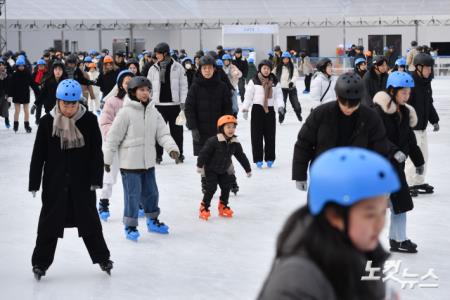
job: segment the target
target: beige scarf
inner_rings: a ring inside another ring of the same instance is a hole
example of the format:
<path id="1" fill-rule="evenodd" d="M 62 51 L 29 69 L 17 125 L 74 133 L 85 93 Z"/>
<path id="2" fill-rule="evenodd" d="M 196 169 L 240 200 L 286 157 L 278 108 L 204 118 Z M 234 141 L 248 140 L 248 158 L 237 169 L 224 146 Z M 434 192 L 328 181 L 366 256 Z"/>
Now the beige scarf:
<path id="1" fill-rule="evenodd" d="M 269 112 L 268 105 L 268 101 L 271 97 L 272 99 L 272 92 L 273 92 L 272 88 L 273 82 L 268 78 L 270 77 L 266 78 L 260 73 L 258 73 L 258 77 L 261 82 L 262 86 L 264 90 L 264 105 L 263 105 L 265 113 L 267 113 Z"/>
<path id="2" fill-rule="evenodd" d="M 83 105 L 79 104 L 79 109 L 72 118 L 65 117 L 61 112 L 57 103 L 51 113 L 54 118 L 53 125 L 53 129 L 52 136 L 60 137 L 60 143 L 63 150 L 83 147 L 85 144 L 84 138 L 82 134 L 75 124 L 85 113 L 86 109 Z"/>

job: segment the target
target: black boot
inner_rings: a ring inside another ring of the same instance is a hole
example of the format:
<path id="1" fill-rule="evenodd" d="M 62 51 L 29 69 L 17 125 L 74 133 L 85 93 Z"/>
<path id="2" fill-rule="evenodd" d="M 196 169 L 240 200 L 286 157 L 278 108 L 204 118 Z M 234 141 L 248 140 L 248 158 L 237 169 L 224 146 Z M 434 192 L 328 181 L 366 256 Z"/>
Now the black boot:
<path id="1" fill-rule="evenodd" d="M 390 250 L 391 252 L 410 253 L 417 253 L 417 245 L 411 241 L 410 240 L 406 240 L 402 242 L 398 242 L 394 240 L 390 239 Z"/>
<path id="2" fill-rule="evenodd" d="M 179 158 L 180 163 L 184 163 L 185 157 L 182 153 Z"/>
<path id="3" fill-rule="evenodd" d="M 7 117 L 5 117 L 5 127 L 8 129 L 11 127 L 10 124 L 9 118 Z"/>
<path id="4" fill-rule="evenodd" d="M 302 122 L 302 120 L 303 120 L 301 115 L 301 111 L 297 111 L 296 114 L 297 117 L 300 122 Z"/>
<path id="5" fill-rule="evenodd" d="M 430 194 L 434 193 L 434 187 L 430 185 L 425 183 L 426 184 L 417 185 L 413 186 L 418 192 L 420 194 Z"/>
<path id="6" fill-rule="evenodd" d="M 32 128 L 30 126 L 28 121 L 25 121 L 24 124 L 25 129 L 27 133 L 31 133 L 32 132 Z"/>
<path id="7" fill-rule="evenodd" d="M 232 182 L 230 191 L 236 195 L 237 195 L 238 190 L 239 192 L 239 187 L 237 183 L 237 179 L 234 175 L 234 181 Z"/>
<path id="8" fill-rule="evenodd" d="M 156 164 L 159 164 L 157 165 L 161 164 L 163 160 L 162 157 L 157 157 L 156 160 Z"/>
<path id="9" fill-rule="evenodd" d="M 38 281 L 40 281 L 41 277 L 44 276 L 45 276 L 46 272 L 47 271 L 43 268 L 38 266 L 33 266 L 32 271 L 34 274 L 35 279 Z"/>
<path id="10" fill-rule="evenodd" d="M 18 133 L 17 132 L 19 127 L 19 122 L 18 121 L 14 121 L 13 128 L 14 132 Z"/>
<path id="11" fill-rule="evenodd" d="M 109 260 L 107 260 L 103 262 L 99 263 L 99 265 L 102 271 L 106 272 L 109 275 L 111 275 L 111 270 L 113 267 L 113 261 L 112 261 L 108 259 Z"/>
<path id="12" fill-rule="evenodd" d="M 278 113 L 280 114 L 278 114 L 279 118 L 279 123 L 282 124 L 283 123 L 285 118 L 285 114 Z"/>
<path id="13" fill-rule="evenodd" d="M 411 196 L 412 197 L 417 197 L 419 194 L 418 190 L 413 186 L 411 187 L 409 187 L 409 192 Z"/>

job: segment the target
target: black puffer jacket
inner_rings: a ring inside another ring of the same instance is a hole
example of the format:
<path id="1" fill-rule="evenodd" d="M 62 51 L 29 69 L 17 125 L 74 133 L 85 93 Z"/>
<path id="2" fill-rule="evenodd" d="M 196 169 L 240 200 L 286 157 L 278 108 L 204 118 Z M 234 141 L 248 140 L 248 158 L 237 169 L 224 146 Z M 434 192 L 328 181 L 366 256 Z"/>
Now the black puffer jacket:
<path id="1" fill-rule="evenodd" d="M 322 104 L 312 111 L 300 131 L 294 149 L 292 179 L 298 181 L 306 181 L 309 164 L 322 153 L 330 149 L 338 146 L 339 130 L 339 119 L 340 109 L 337 101 Z M 365 148 L 375 151 L 383 155 L 388 156 L 392 152 L 391 146 L 386 138 L 386 131 L 380 118 L 374 110 L 368 107 L 362 105 L 353 113 L 357 116 L 355 122 L 355 129 L 347 146 L 353 146 Z"/>
<path id="2" fill-rule="evenodd" d="M 58 84 L 63 80 L 67 78 L 65 74 L 63 74 L 62 78 L 58 81 L 57 82 L 54 76 L 53 76 L 47 79 L 43 82 L 41 91 L 39 96 L 35 102 L 35 105 L 43 105 L 45 109 L 45 112 L 48 113 L 52 110 L 56 103 L 56 92 Z"/>
<path id="3" fill-rule="evenodd" d="M 425 161 L 421 151 L 417 144 L 416 137 L 411 128 L 417 125 L 417 116 L 414 109 L 408 105 L 401 105 L 398 112 L 396 103 L 391 101 L 391 97 L 383 91 L 376 94 L 374 98 L 375 108 L 383 121 L 386 131 L 387 137 L 392 146 L 392 155 L 397 151 L 401 151 L 405 154 L 410 157 L 416 167 L 423 165 Z M 404 163 L 399 164 L 395 159 L 391 158 L 391 162 L 396 170 L 401 182 L 401 189 L 397 192 L 391 194 L 391 199 L 395 213 L 403 213 L 413 209 L 413 202 L 409 190 L 404 171 Z"/>
<path id="4" fill-rule="evenodd" d="M 373 107 L 373 98 L 377 92 L 384 90 L 386 86 L 388 75 L 385 73 L 377 75 L 373 67 L 363 75 L 363 79 L 364 89 L 364 93 L 362 103 L 368 106 Z"/>
<path id="5" fill-rule="evenodd" d="M 431 124 L 435 124 L 439 122 L 439 117 L 433 103 L 432 91 L 431 84 L 431 80 L 420 77 L 415 71 L 412 75 L 414 80 L 415 86 L 411 91 L 411 95 L 408 103 L 413 106 L 417 114 L 418 120 L 417 124 L 414 128 L 414 130 L 425 130 L 429 121 Z"/>
<path id="6" fill-rule="evenodd" d="M 210 137 L 201 150 L 197 162 L 197 167 L 212 171 L 219 174 L 225 174 L 232 164 L 232 156 L 234 155 L 247 173 L 251 172 L 251 169 L 249 161 L 245 154 L 239 141 L 234 137 L 229 140 L 226 139 L 223 134 L 217 134 L 217 136 Z"/>
<path id="7" fill-rule="evenodd" d="M 200 134 L 200 142 L 194 142 L 194 155 L 198 155 L 202 147 L 208 138 L 216 135 L 217 131 L 217 120 L 222 116 L 232 114 L 232 107 L 230 91 L 224 82 L 223 83 L 216 72 L 211 79 L 205 79 L 200 72 L 197 72 L 192 85 L 188 93 L 185 105 L 185 111 L 187 122 L 187 127 L 191 130 L 197 129 Z"/>
<path id="8" fill-rule="evenodd" d="M 29 70 L 25 68 L 23 71 L 17 70 L 13 73 L 9 82 L 9 91 L 8 96 L 13 98 L 13 103 L 22 104 L 28 104 L 30 101 L 30 86 L 34 92 L 36 97 L 39 95 L 39 87 L 34 81 Z"/>
<path id="9" fill-rule="evenodd" d="M 113 89 L 116 84 L 116 82 L 117 76 L 120 71 L 118 70 L 114 70 L 116 71 L 111 71 L 105 74 L 106 73 L 100 73 L 96 83 L 97 86 L 99 86 L 104 98 L 109 92 Z"/>

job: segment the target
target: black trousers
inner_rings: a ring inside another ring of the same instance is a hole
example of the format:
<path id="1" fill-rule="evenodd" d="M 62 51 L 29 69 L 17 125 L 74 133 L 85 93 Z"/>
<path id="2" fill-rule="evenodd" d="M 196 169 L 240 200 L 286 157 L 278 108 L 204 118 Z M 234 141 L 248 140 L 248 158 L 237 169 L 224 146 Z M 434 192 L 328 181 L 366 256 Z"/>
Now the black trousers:
<path id="1" fill-rule="evenodd" d="M 205 170 L 205 192 L 203 198 L 203 202 L 208 209 L 212 199 L 217 189 L 217 185 L 219 185 L 221 192 L 220 201 L 226 205 L 228 204 L 229 197 L 231 186 L 235 180 L 235 175 L 230 175 L 226 173 L 222 174 L 219 174 L 213 171 Z"/>
<path id="2" fill-rule="evenodd" d="M 163 117 L 165 121 L 169 124 L 170 130 L 171 135 L 175 141 L 180 151 L 180 155 L 183 154 L 183 126 L 179 126 L 175 124 L 176 119 L 179 114 L 181 110 L 180 105 L 174 105 L 172 106 L 156 106 L 156 107 Z M 164 150 L 158 143 L 156 146 L 157 158 L 162 158 Z"/>
<path id="3" fill-rule="evenodd" d="M 275 161 L 275 148 L 276 126 L 276 119 L 275 112 L 273 107 L 269 107 L 269 111 L 267 114 L 264 110 L 263 106 L 256 104 L 254 104 L 252 108 L 251 115 L 251 142 L 252 146 L 253 162 L 268 161 Z"/>
<path id="4" fill-rule="evenodd" d="M 282 88 L 283 98 L 285 110 L 286 108 L 287 98 L 289 95 L 289 99 L 292 106 L 294 110 L 297 115 L 301 115 L 302 110 L 298 98 L 297 93 L 297 89 L 295 88 L 290 89 L 288 88 Z"/>
<path id="5" fill-rule="evenodd" d="M 57 244 L 58 237 L 50 237 L 46 236 L 38 235 L 32 257 L 32 265 L 41 267 L 45 270 L 49 268 L 53 261 Z M 90 256 L 93 263 L 98 263 L 106 261 L 111 257 L 102 233 L 98 235 L 90 235 L 82 237 Z"/>
<path id="6" fill-rule="evenodd" d="M 245 90 L 245 79 L 246 78 L 242 77 L 240 78 L 239 79 L 238 84 L 238 88 L 240 96 L 241 102 L 245 101 L 244 100 Z"/>
<path id="7" fill-rule="evenodd" d="M 310 89 L 311 82 L 312 76 L 314 74 L 307 74 L 309 75 L 305 75 L 304 84 L 305 82 L 305 91 L 308 91 L 309 93 Z"/>
<path id="8" fill-rule="evenodd" d="M 36 105 L 35 118 L 36 121 L 35 122 L 38 126 L 42 113 L 42 104 L 40 105 Z"/>

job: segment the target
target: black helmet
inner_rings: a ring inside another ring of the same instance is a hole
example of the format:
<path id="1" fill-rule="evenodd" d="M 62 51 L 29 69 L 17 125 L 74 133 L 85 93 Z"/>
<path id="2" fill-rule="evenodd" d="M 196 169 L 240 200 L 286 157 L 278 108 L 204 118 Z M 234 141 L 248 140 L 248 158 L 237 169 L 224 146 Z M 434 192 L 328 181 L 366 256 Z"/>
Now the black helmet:
<path id="1" fill-rule="evenodd" d="M 219 45 L 215 48 L 220 51 L 223 50 L 223 46 L 221 45 Z"/>
<path id="2" fill-rule="evenodd" d="M 387 61 L 386 57 L 381 55 L 382 56 L 376 56 L 373 60 L 372 62 L 373 66 L 379 66 L 383 65 L 384 62 L 388 63 L 387 62 Z"/>
<path id="3" fill-rule="evenodd" d="M 126 65 L 129 66 L 132 64 L 140 66 L 139 65 L 139 61 L 137 59 L 133 58 L 132 58 L 128 60 Z"/>
<path id="4" fill-rule="evenodd" d="M 281 47 L 278 45 L 276 45 L 273 50 L 274 52 L 277 51 L 281 52 Z"/>
<path id="5" fill-rule="evenodd" d="M 123 57 L 127 56 L 126 55 L 125 51 L 121 50 L 120 50 L 118 51 L 117 51 L 115 55 L 118 56 Z"/>
<path id="6" fill-rule="evenodd" d="M 215 61 L 215 60 L 212 56 L 208 55 L 204 55 L 206 56 L 202 56 L 199 61 L 199 68 L 200 68 L 205 65 L 212 65 L 214 67 L 216 66 Z"/>
<path id="7" fill-rule="evenodd" d="M 210 56 L 216 60 L 220 58 L 216 52 L 214 51 L 209 51 L 204 55 Z"/>
<path id="8" fill-rule="evenodd" d="M 155 53 L 168 54 L 170 53 L 170 48 L 168 44 L 164 42 L 161 42 L 155 46 L 154 51 Z"/>
<path id="9" fill-rule="evenodd" d="M 364 47 L 361 45 L 359 45 L 356 49 L 360 51 L 364 51 Z"/>
<path id="10" fill-rule="evenodd" d="M 268 66 L 272 71 L 273 66 L 272 62 L 269 60 L 265 59 L 261 61 L 258 65 L 258 71 L 259 73 L 264 65 Z"/>
<path id="11" fill-rule="evenodd" d="M 129 95 L 131 92 L 136 90 L 138 88 L 146 86 L 147 87 L 150 89 L 152 89 L 152 87 L 151 83 L 146 77 L 142 76 L 138 76 L 134 77 L 129 81 L 127 85 Z"/>
<path id="12" fill-rule="evenodd" d="M 235 53 L 242 53 L 242 48 L 236 48 L 235 51 Z"/>
<path id="13" fill-rule="evenodd" d="M 325 70 L 328 64 L 332 64 L 332 61 L 328 58 L 324 58 L 320 59 L 316 65 L 317 70 L 322 71 L 320 72 L 325 72 Z"/>
<path id="14" fill-rule="evenodd" d="M 349 100 L 357 100 L 361 99 L 364 88 L 362 80 L 358 74 L 348 72 L 341 75 L 338 78 L 335 85 L 335 91 L 337 96 L 342 99 Z"/>
<path id="15" fill-rule="evenodd" d="M 65 68 L 65 64 L 60 60 L 54 60 L 52 64 L 52 70 L 53 70 L 57 67 L 59 67 L 63 69 L 64 72 Z"/>
<path id="16" fill-rule="evenodd" d="M 414 47 L 418 46 L 418 42 L 416 41 L 411 41 L 411 46 Z"/>
<path id="17" fill-rule="evenodd" d="M 101 50 L 101 52 L 106 54 L 107 56 L 109 54 L 109 50 L 105 48 Z"/>
<path id="18" fill-rule="evenodd" d="M 72 54 L 71 55 L 70 54 L 66 60 L 66 63 L 69 64 L 77 64 L 78 62 L 78 57 L 76 55 Z"/>
<path id="19" fill-rule="evenodd" d="M 434 64 L 434 60 L 431 56 L 430 54 L 424 53 L 419 53 L 414 57 L 413 61 L 413 65 L 415 66 L 419 65 L 428 66 L 433 66 Z"/>
<path id="20" fill-rule="evenodd" d="M 196 52 L 195 57 L 198 57 L 199 58 L 205 55 L 204 52 L 205 51 L 200 50 Z"/>

